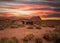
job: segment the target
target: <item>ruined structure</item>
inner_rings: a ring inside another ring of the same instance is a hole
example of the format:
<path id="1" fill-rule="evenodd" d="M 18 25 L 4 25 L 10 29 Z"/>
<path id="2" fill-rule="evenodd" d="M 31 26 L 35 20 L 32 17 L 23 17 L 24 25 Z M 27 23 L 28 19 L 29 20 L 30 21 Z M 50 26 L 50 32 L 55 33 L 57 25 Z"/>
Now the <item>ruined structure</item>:
<path id="1" fill-rule="evenodd" d="M 41 20 L 40 16 L 33 16 L 30 20 L 34 21 L 33 22 L 33 24 L 41 25 Z"/>
<path id="2" fill-rule="evenodd" d="M 34 16 L 30 19 L 22 20 L 22 24 L 28 24 L 33 25 L 34 24 L 41 25 L 41 18 L 38 16 Z"/>

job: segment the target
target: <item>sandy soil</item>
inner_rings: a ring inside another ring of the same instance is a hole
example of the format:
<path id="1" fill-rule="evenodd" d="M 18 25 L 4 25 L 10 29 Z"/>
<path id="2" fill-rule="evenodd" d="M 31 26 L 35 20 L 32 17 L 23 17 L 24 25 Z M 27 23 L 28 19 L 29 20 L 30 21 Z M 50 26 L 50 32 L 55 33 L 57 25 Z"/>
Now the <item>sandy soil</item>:
<path id="1" fill-rule="evenodd" d="M 20 40 L 21 39 L 25 37 L 23 36 L 27 36 L 25 35 L 32 33 L 37 37 L 42 37 L 44 33 L 45 34 L 47 31 L 52 30 L 50 31 L 54 30 L 54 28 L 44 27 L 41 29 L 28 29 L 24 27 L 23 28 L 11 29 L 12 28 L 8 29 L 10 28 L 3 30 L 1 30 L 0 33 L 0 38 L 5 37 L 11 38 L 12 37 L 16 37 Z M 43 39 L 42 38 L 43 42 L 44 43 L 49 43 Z"/>

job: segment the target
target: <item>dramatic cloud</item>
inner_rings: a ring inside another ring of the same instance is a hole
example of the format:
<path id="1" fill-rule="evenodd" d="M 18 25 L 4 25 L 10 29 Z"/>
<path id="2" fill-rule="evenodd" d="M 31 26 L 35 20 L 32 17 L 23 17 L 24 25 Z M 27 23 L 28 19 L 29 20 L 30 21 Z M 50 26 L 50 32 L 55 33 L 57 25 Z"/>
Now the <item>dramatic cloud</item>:
<path id="1" fill-rule="evenodd" d="M 10 1 L 21 2 L 36 2 L 47 1 L 52 1 L 57 2 L 55 1 L 60 1 L 60 0 L 0 0 L 1 1 Z"/>
<path id="2" fill-rule="evenodd" d="M 43 2 L 40 0 L 40 2 L 33 2 L 34 0 L 29 0 L 32 1 L 32 2 L 0 2 L 0 16 L 12 16 L 12 15 L 14 16 L 15 15 L 15 16 L 21 16 L 22 15 L 22 16 L 26 16 L 29 15 L 29 16 L 39 16 L 43 18 L 51 18 L 51 17 L 58 18 L 60 17 L 60 6 L 59 5 L 60 5 L 60 3 L 59 2 L 51 2 L 51 1 L 50 2 L 49 1 L 43 1 Z M 15 0 L 14 0 L 15 1 Z M 23 1 L 23 0 L 22 1 Z M 35 1 L 36 1 L 36 0 Z"/>
<path id="3" fill-rule="evenodd" d="M 36 2 L 45 1 L 43 0 L 0 0 L 1 1 L 15 1 L 20 2 L 18 1 L 22 2 L 21 1 L 25 2 L 29 1 L 27 2 Z"/>
<path id="4" fill-rule="evenodd" d="M 60 10 L 60 8 L 58 7 L 51 7 L 49 8 L 34 8 L 29 10 Z"/>
<path id="5" fill-rule="evenodd" d="M 49 1 L 60 1 L 60 0 L 46 0 Z"/>
<path id="6" fill-rule="evenodd" d="M 60 17 L 60 14 L 47 14 L 49 15 L 45 16 L 46 17 Z"/>
<path id="7" fill-rule="evenodd" d="M 41 3 L 44 4 L 56 7 L 60 7 L 60 1 L 56 2 L 45 2 Z"/>

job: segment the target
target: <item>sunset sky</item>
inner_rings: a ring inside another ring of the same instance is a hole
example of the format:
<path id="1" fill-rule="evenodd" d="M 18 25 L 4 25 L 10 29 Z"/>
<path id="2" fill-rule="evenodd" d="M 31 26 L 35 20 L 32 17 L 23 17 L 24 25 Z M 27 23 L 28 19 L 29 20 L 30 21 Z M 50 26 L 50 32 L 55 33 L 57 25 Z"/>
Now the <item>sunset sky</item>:
<path id="1" fill-rule="evenodd" d="M 50 19 L 54 20 L 52 19 L 59 20 L 60 20 L 60 1 L 58 0 L 0 0 L 0 16 L 10 17 L 11 16 L 16 16 L 20 17 L 21 16 L 26 16 L 24 17 L 29 16 L 27 17 L 36 16 L 40 16 L 41 18 L 47 20 L 45 19 Z"/>

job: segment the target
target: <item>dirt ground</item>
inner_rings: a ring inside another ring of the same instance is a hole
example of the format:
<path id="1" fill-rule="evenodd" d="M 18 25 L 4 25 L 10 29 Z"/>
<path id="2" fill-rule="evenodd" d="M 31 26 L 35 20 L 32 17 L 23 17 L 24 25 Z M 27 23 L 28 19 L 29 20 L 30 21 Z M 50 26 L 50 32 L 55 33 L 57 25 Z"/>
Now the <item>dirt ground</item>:
<path id="1" fill-rule="evenodd" d="M 41 28 L 43 29 L 28 29 L 25 27 L 21 28 L 13 29 L 9 28 L 11 29 L 8 28 L 4 30 L 1 30 L 0 33 L 0 38 L 5 37 L 11 38 L 12 37 L 17 37 L 17 39 L 21 41 L 20 39 L 25 38 L 23 37 L 29 34 L 32 33 L 37 37 L 39 37 L 43 38 L 42 37 L 47 31 L 52 30 L 50 31 L 54 30 L 54 28 L 44 27 Z M 43 40 L 43 43 L 50 43 L 52 42 L 47 42 L 46 40 L 42 39 Z"/>

